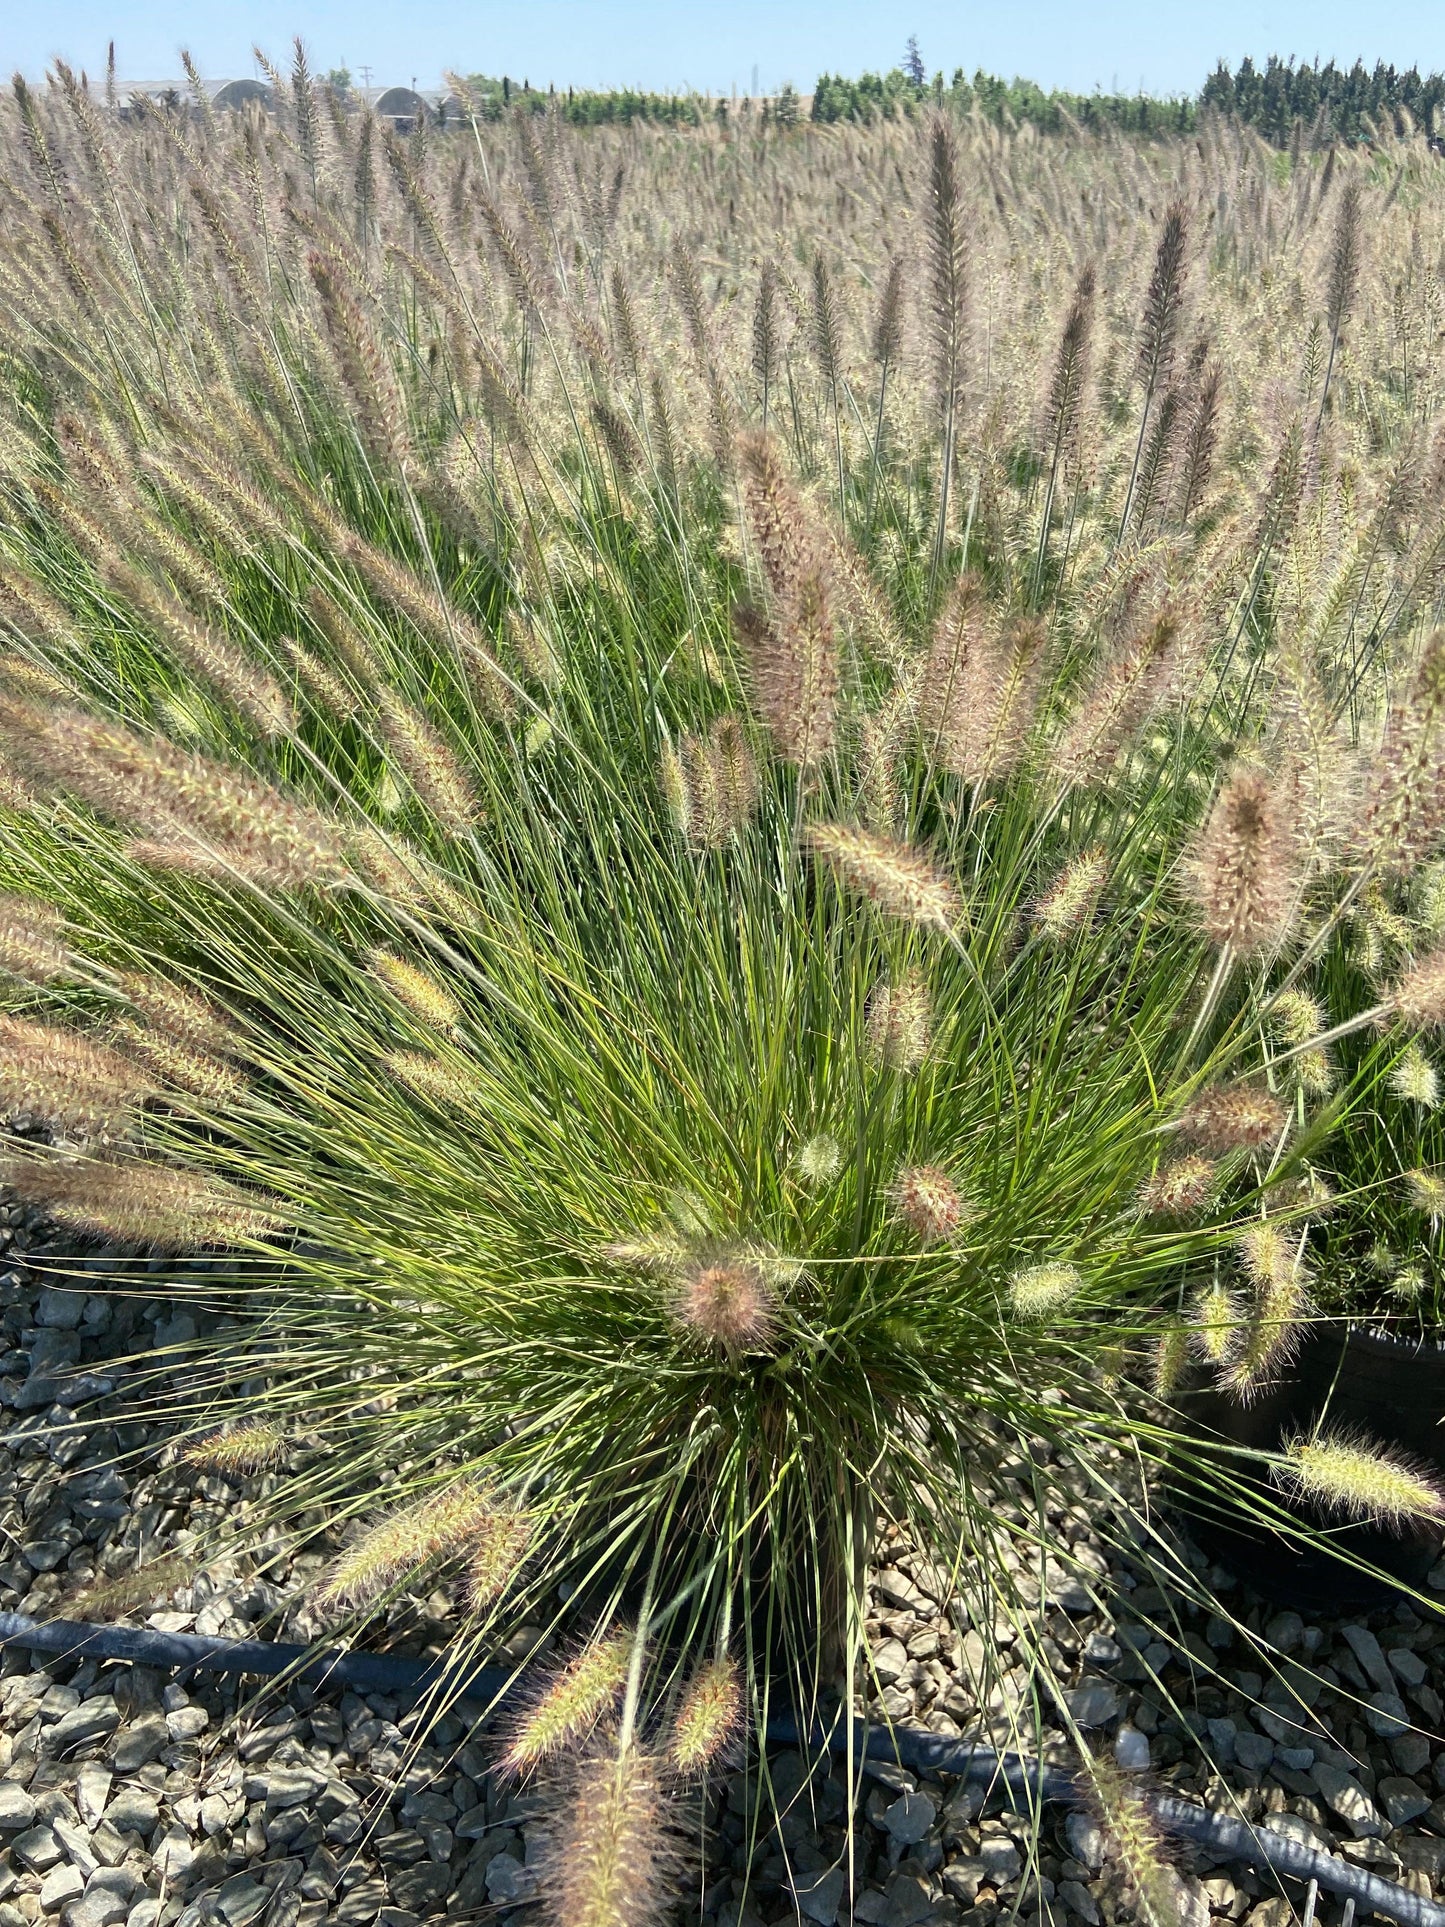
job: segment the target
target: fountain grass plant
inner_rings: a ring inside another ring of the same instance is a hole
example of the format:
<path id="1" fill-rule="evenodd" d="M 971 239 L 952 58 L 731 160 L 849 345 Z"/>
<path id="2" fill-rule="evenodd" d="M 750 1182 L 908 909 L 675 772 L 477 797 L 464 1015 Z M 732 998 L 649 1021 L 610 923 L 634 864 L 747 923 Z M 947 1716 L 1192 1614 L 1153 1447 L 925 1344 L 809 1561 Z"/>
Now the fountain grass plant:
<path id="1" fill-rule="evenodd" d="M 1275 1062 L 1288 997 L 1317 995 L 1379 856 L 1339 834 L 1340 779 L 1430 608 L 1444 502 L 1377 507 L 1420 424 L 1351 334 L 1353 291 L 1331 309 L 1330 360 L 1267 428 L 1241 374 L 1230 398 L 1202 330 L 1280 321 L 1237 262 L 1269 229 L 1242 196 L 1205 264 L 1190 228 L 1220 183 L 1250 181 L 1259 154 L 1242 136 L 1168 158 L 1101 143 L 1054 156 L 979 125 L 800 137 L 487 127 L 410 143 L 346 115 L 206 122 L 149 111 L 122 129 L 64 68 L 44 101 L 22 86 L 5 124 L 2 759 L 4 1108 L 46 1130 L 14 1145 L 4 1177 L 78 1236 L 137 1251 L 213 1251 L 201 1292 L 244 1316 L 176 1386 L 157 1378 L 149 1410 L 181 1425 L 193 1463 L 238 1478 L 263 1469 L 238 1548 L 263 1561 L 326 1545 L 309 1623 L 355 1634 L 434 1576 L 454 1585 L 453 1683 L 522 1625 L 555 1661 L 498 1751 L 499 1769 L 565 1783 L 552 1897 L 559 1920 L 614 1923 L 665 1906 L 669 1806 L 780 1708 L 825 1723 L 865 1680 L 863 1572 L 878 1524 L 900 1527 L 983 1628 L 1011 1620 L 1035 1683 L 992 1734 L 1029 1747 L 1068 1712 L 1042 1630 L 1074 1493 L 1127 1515 L 1135 1480 L 1172 1457 L 1202 1491 L 1232 1489 L 1231 1459 L 1181 1447 L 1168 1401 L 1192 1352 L 1247 1390 L 1283 1367 L 1303 1318 L 1320 1149 L 1389 1068 L 1368 1048 L 1316 1088 Z M 768 231 L 809 237 L 843 169 L 874 212 L 806 288 Z M 1352 543 L 1386 583 L 1366 649 L 1311 615 Z M 1168 189 L 1163 222 L 1063 214 L 1064 186 L 1089 174 Z M 1280 1456 L 1279 1478 L 1334 1495 L 1372 1475 L 1369 1449 L 1322 1439 Z M 1060 281 L 1013 249 L 1006 198 L 1060 211 L 1051 253 L 1098 256 Z M 694 224 L 731 235 L 740 195 L 771 258 L 715 272 Z M 1329 181 L 1293 186 L 1298 259 L 1315 273 Z M 1374 1457 L 1387 1511 L 1434 1517 L 1434 1487 Z M 1143 1526 L 1143 1554 L 1184 1591 L 1200 1583 L 1164 1530 Z M 875 280 L 876 406 L 849 356 Z M 1340 451 L 1372 408 L 1368 489 Z M 1001 275 L 1017 294 L 1011 335 L 980 313 Z M 1000 1503 L 1000 1469 L 1024 1465 L 1030 1504 Z M 1063 304 L 1051 345 L 1026 290 Z M 916 276 L 882 242 L 917 230 Z"/>

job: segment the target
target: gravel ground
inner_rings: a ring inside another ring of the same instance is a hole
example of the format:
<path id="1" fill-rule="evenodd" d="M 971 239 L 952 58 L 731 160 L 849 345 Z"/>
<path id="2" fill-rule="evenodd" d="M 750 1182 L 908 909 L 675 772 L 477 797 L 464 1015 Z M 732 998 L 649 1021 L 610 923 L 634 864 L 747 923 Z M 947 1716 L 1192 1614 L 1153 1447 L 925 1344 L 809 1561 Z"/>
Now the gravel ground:
<path id="1" fill-rule="evenodd" d="M 0 1662 L 0 1927 L 58 1920 L 62 1927 L 411 1927 L 422 1919 L 527 1921 L 547 1816 L 536 1796 L 510 1794 L 487 1775 L 488 1747 L 450 1716 L 417 1747 L 408 1710 L 391 1698 L 293 1688 L 264 1696 L 214 1675 L 171 1676 L 125 1665 L 44 1661 L 8 1648 Z M 1156 1634 L 1170 1612 L 1145 1575 L 1101 1556 L 1085 1509 L 1075 1505 L 1055 1521 L 1072 1543 L 1072 1567 L 1046 1573 L 1053 1655 L 1072 1680 L 1071 1713 L 1128 1766 L 1436 1895 L 1445 1865 L 1445 1708 L 1445 1615 L 1427 1620 L 1403 1608 L 1349 1623 L 1310 1624 L 1231 1594 L 1233 1611 L 1284 1656 L 1279 1676 L 1223 1619 L 1183 1611 L 1169 1640 Z M 248 1490 L 172 1463 L 163 1442 L 119 1472 L 113 1462 L 148 1443 L 123 1417 L 126 1354 L 195 1337 L 195 1323 L 140 1270 L 123 1297 L 49 1288 L 29 1261 L 45 1254 L 47 1229 L 15 1204 L 0 1208 L 0 1608 L 45 1617 L 82 1583 L 186 1547 L 223 1509 L 245 1505 Z M 989 1808 L 960 1784 L 871 1764 L 862 1783 L 849 1889 L 847 1788 L 841 1773 L 807 1782 L 800 1757 L 782 1754 L 770 1763 L 785 1818 L 755 1850 L 745 1898 L 747 1786 L 740 1775 L 717 1792 L 705 1878 L 695 1875 L 679 1918 L 742 1927 L 785 1922 L 1093 1927 L 1109 1919 L 1096 1830 L 1081 1816 L 1048 1815 L 1035 1875 L 1023 1881 L 1030 1822 Z M 897 1539 L 880 1547 L 868 1627 L 877 1694 L 871 1714 L 1007 1744 L 1009 1713 L 1029 1692 L 1022 1668 L 982 1682 L 983 1641 L 928 1563 Z M 227 1636 L 308 1628 L 299 1593 L 321 1556 L 296 1560 L 280 1582 L 221 1567 L 175 1590 L 151 1626 Z M 1217 1919 L 1286 1927 L 1299 1900 L 1258 1875 L 1183 1853 L 1178 1861 L 1179 1920 L 1192 1927 Z M 404 1608 L 413 1651 L 444 1641 L 449 1600 L 443 1590 Z M 1091 1608 L 1100 1587 L 1129 1605 L 1112 1619 Z M 115 1260 L 99 1252 L 82 1263 L 102 1274 Z M 91 1422 L 82 1434 L 65 1431 L 79 1408 Z M 1320 1927 L 1341 1917 L 1327 1900 Z"/>

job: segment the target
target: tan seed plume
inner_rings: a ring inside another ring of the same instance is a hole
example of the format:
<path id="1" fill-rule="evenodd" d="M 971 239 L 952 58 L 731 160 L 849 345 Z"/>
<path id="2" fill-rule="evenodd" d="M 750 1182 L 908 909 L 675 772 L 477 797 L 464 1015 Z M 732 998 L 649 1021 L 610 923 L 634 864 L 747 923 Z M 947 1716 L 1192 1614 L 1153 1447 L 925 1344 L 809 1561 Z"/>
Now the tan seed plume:
<path id="1" fill-rule="evenodd" d="M 266 1237 L 286 1222 L 285 1210 L 274 1203 L 220 1183 L 201 1174 L 156 1164 L 58 1160 L 12 1160 L 5 1166 L 6 1180 L 26 1199 L 43 1207 L 60 1222 L 89 1235 L 153 1251 L 174 1251 L 249 1243 Z"/>
<path id="2" fill-rule="evenodd" d="M 804 827 L 803 846 L 835 873 L 842 884 L 866 897 L 882 912 L 901 921 L 945 932 L 951 931 L 962 909 L 954 883 L 922 852 L 902 842 L 846 824 L 816 823 Z"/>
<path id="3" fill-rule="evenodd" d="M 1186 871 L 1189 892 L 1204 934 L 1217 945 L 1229 944 L 1237 954 L 1245 958 L 1278 947 L 1290 933 L 1299 905 L 1300 883 L 1293 827 L 1269 779 L 1259 770 L 1241 769 L 1226 781 L 1194 846 Z"/>

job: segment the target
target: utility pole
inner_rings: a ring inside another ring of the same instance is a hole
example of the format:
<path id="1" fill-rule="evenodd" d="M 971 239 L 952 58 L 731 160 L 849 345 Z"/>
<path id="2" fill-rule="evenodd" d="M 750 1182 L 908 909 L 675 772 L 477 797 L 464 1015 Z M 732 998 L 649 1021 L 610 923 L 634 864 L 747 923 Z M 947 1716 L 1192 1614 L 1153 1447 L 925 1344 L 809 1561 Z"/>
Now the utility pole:
<path id="1" fill-rule="evenodd" d="M 362 79 L 364 88 L 369 91 L 371 87 L 372 75 L 372 69 L 369 65 L 363 64 L 359 69 Z"/>

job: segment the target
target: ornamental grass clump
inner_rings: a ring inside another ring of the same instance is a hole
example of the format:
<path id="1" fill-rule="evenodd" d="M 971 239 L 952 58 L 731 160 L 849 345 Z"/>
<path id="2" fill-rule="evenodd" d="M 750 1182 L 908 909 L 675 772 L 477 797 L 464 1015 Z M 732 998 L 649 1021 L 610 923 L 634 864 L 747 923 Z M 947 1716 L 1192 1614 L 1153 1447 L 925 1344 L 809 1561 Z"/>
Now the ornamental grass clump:
<path id="1" fill-rule="evenodd" d="M 1445 503 L 1388 491 L 1414 449 L 1398 400 L 1397 334 L 1351 289 L 1349 383 L 1279 385 L 1279 356 L 1306 351 L 1309 327 L 1238 265 L 1282 244 L 1274 174 L 1212 133 L 1186 152 L 1040 144 L 945 120 L 802 133 L 470 123 L 403 150 L 364 113 L 323 115 L 304 71 L 278 116 L 96 123 L 66 89 L 28 104 L 68 171 L 52 179 L 13 109 L 0 114 L 0 891 L 0 1108 L 27 1136 L 4 1176 L 82 1241 L 209 1255 L 199 1302 L 230 1320 L 135 1388 L 139 1416 L 180 1426 L 194 1465 L 263 1478 L 187 1557 L 307 1560 L 301 1624 L 376 1641 L 423 1595 L 450 1631 L 433 1712 L 499 1653 L 526 1678 L 498 1762 L 538 1781 L 560 1822 L 543 1892 L 567 1926 L 645 1918 L 699 1784 L 782 1709 L 826 1724 L 864 1692 L 865 1567 L 877 1532 L 907 1533 L 1040 1689 L 977 1733 L 1035 1748 L 1060 1664 L 1028 1576 L 1080 1492 L 1113 1502 L 1118 1466 L 1214 1465 L 1161 1408 L 1201 1368 L 1247 1395 L 1283 1368 L 1314 1303 L 1328 1157 L 1443 1002 L 1426 943 L 1400 944 L 1402 862 L 1436 835 L 1419 764 L 1397 753 L 1435 685 L 1418 669 Z M 1391 777 L 1370 842 L 1343 833 L 1362 770 L 1383 743 Z M 1129 1548 L 1178 1588 L 1200 1587 L 1148 1508 Z M 1407 210 L 1345 157 L 1371 224 L 1409 253 Z M 1368 1001 L 1340 993 L 1366 934 L 1381 967 Z M 1297 1048 L 1329 1053 L 1330 1090 L 1291 1071 Z M 1302 996 L 1331 1018 L 1289 1043 Z M 616 192 L 536 195 L 555 174 Z M 1058 259 L 1017 244 L 1061 221 Z M 1107 182 L 1081 214 L 1077 170 Z M 821 259 L 809 293 L 783 263 Z"/>

